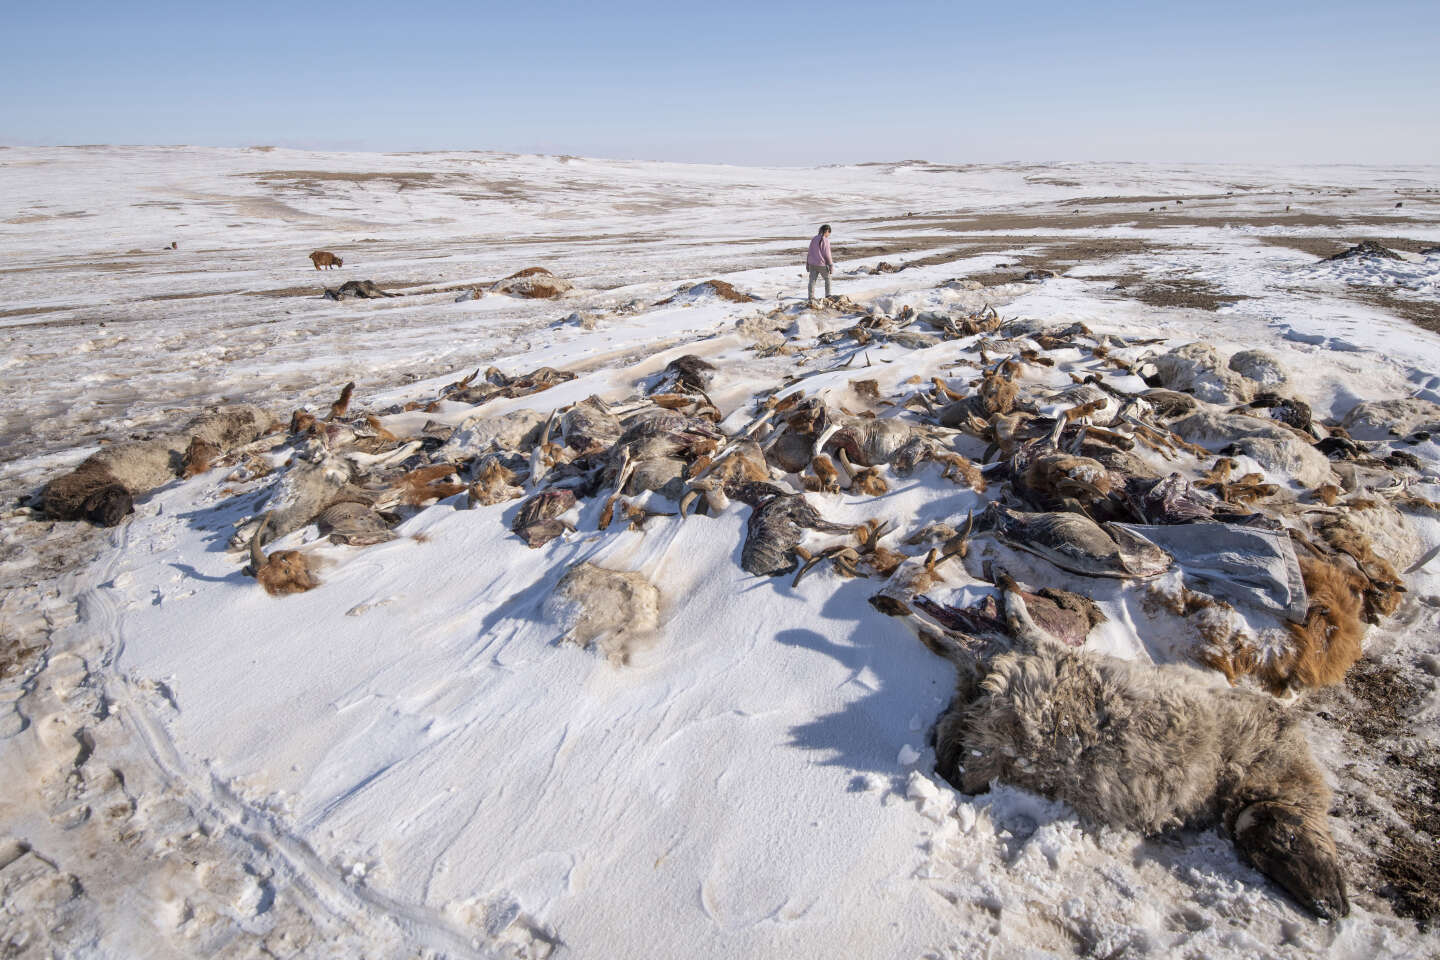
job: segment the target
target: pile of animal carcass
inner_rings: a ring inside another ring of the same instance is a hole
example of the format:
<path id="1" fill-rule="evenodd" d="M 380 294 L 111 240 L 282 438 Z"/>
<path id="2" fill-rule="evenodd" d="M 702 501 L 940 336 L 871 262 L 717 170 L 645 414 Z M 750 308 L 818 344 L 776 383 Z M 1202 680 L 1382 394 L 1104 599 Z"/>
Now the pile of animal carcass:
<path id="1" fill-rule="evenodd" d="M 296 410 L 287 431 L 269 433 L 250 407 L 212 411 L 191 434 L 149 442 L 148 458 L 192 472 L 230 463 L 238 480 L 273 477 L 265 512 L 239 528 L 231 546 L 251 551 L 250 571 L 272 595 L 308 590 L 319 583 L 303 549 L 264 553 L 265 543 L 312 523 L 329 541 L 360 546 L 390 539 L 399 520 L 451 496 L 474 506 L 522 500 L 511 529 L 533 549 L 576 530 L 582 501 L 599 498 L 596 527 L 642 529 L 654 517 L 725 511 L 737 500 L 750 511 L 740 564 L 751 574 L 869 576 L 881 583 L 870 603 L 907 623 L 928 647 L 957 666 L 959 691 L 934 731 L 940 773 L 963 791 L 978 792 L 997 779 L 1067 802 L 1087 820 L 1149 832 L 1220 822 L 1245 857 L 1321 918 L 1345 915 L 1349 902 L 1327 819 L 1329 794 L 1288 701 L 1308 689 L 1338 682 L 1361 653 L 1365 628 L 1395 611 L 1420 545 L 1401 512 L 1440 509 L 1406 489 L 1422 464 L 1390 440 L 1440 428 L 1440 408 L 1410 400 L 1360 404 L 1339 423 L 1323 424 L 1287 390 L 1285 373 L 1268 354 L 1248 350 L 1225 360 L 1204 343 L 1177 347 L 1001 318 L 998 314 L 866 313 L 840 298 L 826 309 L 843 320 L 817 338 L 838 361 L 759 392 L 730 428 L 710 396 L 723 372 L 697 356 L 681 356 L 624 400 L 588 399 L 551 412 L 474 413 L 456 426 L 428 425 L 415 436 L 395 436 L 373 415 L 351 415 L 351 384 L 323 418 Z M 978 508 L 941 522 L 837 524 L 823 517 L 827 496 L 879 497 L 916 476 L 965 489 Z M 55 510 L 115 523 L 129 502 L 122 445 L 51 485 Z M 557 589 L 626 603 L 629 613 L 598 613 L 578 630 L 590 639 L 656 617 L 655 589 L 640 576 L 583 565 L 567 573 Z M 851 363 L 862 350 L 883 344 L 944 355 L 950 377 L 911 375 L 888 393 Z M 513 378 L 493 369 L 445 387 L 440 398 L 474 405 L 543 391 L 573 376 L 547 367 Z M 1086 646 L 1114 613 L 1175 639 L 1166 665 L 1118 659 Z"/>

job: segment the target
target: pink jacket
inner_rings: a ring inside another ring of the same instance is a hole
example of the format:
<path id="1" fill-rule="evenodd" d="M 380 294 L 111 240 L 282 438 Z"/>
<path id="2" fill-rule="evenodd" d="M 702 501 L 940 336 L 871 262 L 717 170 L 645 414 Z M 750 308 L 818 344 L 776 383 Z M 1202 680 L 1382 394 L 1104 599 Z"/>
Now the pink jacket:
<path id="1" fill-rule="evenodd" d="M 825 234 L 816 234 L 810 242 L 807 258 L 807 267 L 833 266 L 833 258 L 830 247 L 829 236 Z"/>

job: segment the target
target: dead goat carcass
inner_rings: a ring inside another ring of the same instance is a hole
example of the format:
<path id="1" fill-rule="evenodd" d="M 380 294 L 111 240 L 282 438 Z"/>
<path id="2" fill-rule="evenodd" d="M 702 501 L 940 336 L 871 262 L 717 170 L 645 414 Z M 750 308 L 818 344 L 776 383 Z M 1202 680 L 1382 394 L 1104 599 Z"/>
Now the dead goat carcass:
<path id="1" fill-rule="evenodd" d="M 826 522 L 801 494 L 778 493 L 758 503 L 747 522 L 747 537 L 742 551 L 741 566 L 747 573 L 773 576 L 792 572 L 799 562 L 796 549 L 807 529 L 833 533 L 850 533 L 855 527 Z"/>
<path id="2" fill-rule="evenodd" d="M 372 504 L 358 500 L 342 500 L 331 504 L 321 511 L 315 519 L 320 534 L 332 543 L 355 546 L 368 546 L 396 539 L 394 533 Z"/>
<path id="3" fill-rule="evenodd" d="M 700 357 L 692 354 L 687 354 L 670 361 L 654 383 L 647 389 L 646 393 L 653 396 L 679 392 L 691 392 L 703 395 L 710 387 L 714 381 L 716 367 Z"/>
<path id="4" fill-rule="evenodd" d="M 482 458 L 473 468 L 473 480 L 468 489 L 467 504 L 470 508 L 492 505 L 523 497 L 525 492 L 519 483 L 519 478 L 512 465 L 519 468 L 522 458 L 516 456 L 508 457 L 513 463 L 507 464 L 507 456 L 502 453 L 491 453 Z"/>
<path id="5" fill-rule="evenodd" d="M 599 397 L 593 396 L 575 404 L 562 415 L 560 422 L 560 435 L 564 444 L 579 456 L 605 451 L 618 441 L 624 431 L 620 420 Z"/>
<path id="6" fill-rule="evenodd" d="M 319 582 L 308 556 L 300 550 L 277 550 L 266 556 L 263 551 L 263 544 L 267 536 L 270 517 L 267 513 L 262 519 L 250 542 L 251 563 L 245 572 L 255 577 L 262 587 L 273 597 L 308 591 L 318 586 Z"/>
<path id="7" fill-rule="evenodd" d="M 352 477 L 350 466 L 343 460 L 318 448 L 310 451 L 317 459 L 299 460 L 283 474 L 273 487 L 265 503 L 267 511 L 265 518 L 271 538 L 279 538 L 310 523 L 328 506 L 337 500 L 350 484 Z M 259 520 L 252 520 L 237 531 L 230 541 L 231 549 L 241 549 L 259 535 Z"/>
<path id="8" fill-rule="evenodd" d="M 341 301 L 351 298 L 362 299 L 393 298 L 402 295 L 384 291 L 371 280 L 353 280 L 347 281 L 337 288 L 325 288 L 322 295 L 326 300 Z"/>
<path id="9" fill-rule="evenodd" d="M 553 488 L 542 491 L 526 500 L 519 509 L 512 523 L 512 530 L 532 548 L 540 547 L 569 530 L 574 530 L 573 525 L 561 519 L 561 515 L 574 507 L 577 501 L 573 490 L 566 488 Z"/>
<path id="10" fill-rule="evenodd" d="M 1082 514 L 1066 512 L 1024 513 L 991 503 L 973 526 L 974 538 L 992 538 L 1012 547 L 1035 554 L 1065 570 L 1086 576 L 1126 579 L 1147 579 L 1165 572 L 1171 565 L 1171 556 L 1153 544 L 1115 524 L 1099 525 Z"/>
<path id="11" fill-rule="evenodd" d="M 548 390 L 559 384 L 575 379 L 576 373 L 549 367 L 541 367 L 525 374 L 510 376 L 494 366 L 485 371 L 483 382 L 468 386 L 453 393 L 451 399 L 472 404 L 480 404 L 495 398 L 517 398 Z"/>

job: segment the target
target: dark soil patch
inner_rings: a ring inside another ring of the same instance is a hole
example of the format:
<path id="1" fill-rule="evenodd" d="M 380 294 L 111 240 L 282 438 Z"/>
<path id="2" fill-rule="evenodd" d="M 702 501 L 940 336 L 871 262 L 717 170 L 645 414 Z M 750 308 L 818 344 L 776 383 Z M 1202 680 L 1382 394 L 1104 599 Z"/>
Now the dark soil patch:
<path id="1" fill-rule="evenodd" d="M 1002 231 L 1048 229 L 1090 229 L 1129 225 L 1141 228 L 1161 228 L 1169 226 L 1202 226 L 1215 227 L 1223 225 L 1269 227 L 1387 227 L 1399 225 L 1431 225 L 1434 221 L 1407 216 L 1400 211 L 1385 215 L 1342 216 L 1296 212 L 1258 213 L 1252 210 L 1230 212 L 1212 207 L 1193 209 L 1173 206 L 1166 211 L 1092 212 L 1071 200 L 1070 209 L 1081 208 L 1081 213 L 1072 213 L 1067 210 L 1049 213 L 1003 213 L 962 216 L 918 216 L 899 219 L 887 218 L 883 221 L 898 230 L 926 230 L 947 229 L 959 232 Z"/>
<path id="2" fill-rule="evenodd" d="M 77 309 L 73 306 L 38 306 L 0 310 L 0 319 L 25 316 L 68 310 Z"/>
<path id="3" fill-rule="evenodd" d="M 101 262 L 71 259 L 62 261 L 55 261 L 24 267 L 16 267 L 0 269 L 0 274 L 12 274 L 59 271 L 95 270 L 106 272 L 120 272 L 145 268 L 145 263 L 130 263 L 117 261 Z"/>
<path id="4" fill-rule="evenodd" d="M 704 288 L 708 286 L 718 298 L 731 302 L 753 302 L 755 298 L 737 291 L 730 283 L 720 280 L 712 279 L 696 286 Z"/>
<path id="5" fill-rule="evenodd" d="M 299 170 L 270 170 L 236 175 L 262 182 L 291 182 L 308 185 L 324 182 L 349 182 L 356 183 L 379 182 L 390 183 L 398 187 L 426 185 L 451 176 L 432 172 L 346 172 Z"/>
<path id="6" fill-rule="evenodd" d="M 1034 270 L 1049 270 L 1061 275 L 1076 265 L 1171 249 L 1171 245 L 1140 239 L 1077 239 L 1065 237 L 1013 237 L 995 245 L 995 250 L 1010 250 L 1020 247 L 1041 247 L 1040 251 L 1017 254 L 1013 265 L 967 275 L 987 286 L 1022 281 L 1026 273 Z"/>
<path id="7" fill-rule="evenodd" d="M 169 301 L 231 295 L 243 292 L 238 290 L 227 290 L 223 291 L 214 291 L 182 293 L 158 294 L 142 298 L 147 301 Z"/>
<path id="8" fill-rule="evenodd" d="M 1322 259 L 1327 258 L 1367 239 L 1372 240 L 1389 249 L 1419 254 L 1422 250 L 1436 245 L 1437 241 L 1420 241 L 1403 238 L 1358 236 L 1344 239 L 1295 236 L 1272 236 L 1258 237 L 1263 244 L 1285 247 L 1303 252 Z"/>
<path id="9" fill-rule="evenodd" d="M 7 631 L 0 631 L 0 680 L 7 680 L 25 673 L 38 655 L 48 648 L 48 644 L 42 638 L 13 636 Z"/>
<path id="10" fill-rule="evenodd" d="M 1430 332 L 1440 334 L 1440 302 L 1406 298 L 1398 295 L 1394 290 L 1380 287 L 1351 286 L 1347 290 L 1352 297 L 1382 308 Z"/>
<path id="11" fill-rule="evenodd" d="M 1172 249 L 1172 245 L 1141 239 L 1102 239 L 1040 238 L 1040 242 L 1047 244 L 1044 250 L 1037 254 L 1022 255 L 1018 258 L 1026 269 L 1050 269 L 1061 273 L 1065 267 L 1122 256 L 1150 253 L 1161 250 Z"/>
<path id="12" fill-rule="evenodd" d="M 1361 762 L 1348 764 L 1337 795 L 1337 813 L 1349 822 L 1357 845 L 1343 852 L 1353 861 L 1352 878 L 1357 888 L 1389 902 L 1396 914 L 1413 920 L 1426 931 L 1440 919 L 1440 762 L 1414 732 L 1410 714 L 1423 701 L 1424 690 L 1394 665 L 1367 659 L 1356 663 L 1341 686 L 1326 691 L 1315 698 L 1316 719 L 1334 725 L 1344 736 L 1347 752 Z M 1375 804 L 1370 791 L 1391 808 L 1393 818 Z M 1359 780 L 1358 790 L 1346 781 Z"/>
<path id="13" fill-rule="evenodd" d="M 1374 257 L 1393 260 L 1402 260 L 1401 256 L 1392 250 L 1374 241 L 1362 241 L 1362 242 L 1346 250 L 1327 258 L 1328 261 L 1337 261 L 1357 258 Z"/>
<path id="14" fill-rule="evenodd" d="M 927 237 L 923 238 L 867 238 L 862 242 L 837 243 L 832 246 L 837 263 L 876 257 L 890 257 L 933 250 L 938 247 L 944 247 L 949 251 L 965 241 L 950 237 Z M 797 246 L 797 256 L 803 259 L 805 248 L 803 243 Z M 970 252 L 956 254 L 956 257 L 974 255 Z"/>
<path id="15" fill-rule="evenodd" d="M 1126 203 L 1141 204 L 1165 204 L 1188 201 L 1235 199 L 1224 194 L 1210 194 L 1208 195 L 1148 195 L 1091 197 L 1073 198 L 1059 201 L 1057 205 L 1070 207 Z M 1245 199 L 1253 199 L 1256 194 L 1247 194 Z"/>
<path id="16" fill-rule="evenodd" d="M 907 267 L 935 265 L 992 253 L 1004 253 L 1025 249 L 1036 252 L 1016 253 L 1014 267 L 966 274 L 987 285 L 1019 281 L 1029 270 L 1046 269 L 1061 273 L 1078 264 L 1169 249 L 1173 245 L 1141 239 L 1119 238 L 1091 239 L 1062 236 L 1033 236 L 1015 235 L 972 239 L 956 238 L 933 238 L 928 244 L 911 246 L 900 242 L 849 246 L 837 251 L 837 259 L 843 253 L 846 258 L 853 259 L 892 255 L 939 246 L 947 247 L 945 251 L 907 261 L 900 265 Z"/>
<path id="17" fill-rule="evenodd" d="M 1222 293 L 1214 286 L 1204 281 L 1183 276 L 1169 276 L 1158 278 L 1139 273 L 1089 276 L 1083 279 L 1112 282 L 1114 290 L 1150 306 L 1187 308 L 1213 311 L 1223 306 L 1229 306 L 1250 298 L 1244 295 Z"/>

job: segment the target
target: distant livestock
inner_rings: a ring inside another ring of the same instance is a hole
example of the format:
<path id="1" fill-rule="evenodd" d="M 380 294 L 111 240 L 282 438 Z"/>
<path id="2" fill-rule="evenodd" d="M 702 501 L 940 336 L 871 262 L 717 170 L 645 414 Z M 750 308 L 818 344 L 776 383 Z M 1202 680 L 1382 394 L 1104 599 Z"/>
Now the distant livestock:
<path id="1" fill-rule="evenodd" d="M 343 260 L 332 253 L 325 251 L 314 251 L 309 256 L 318 271 L 323 267 L 327 268 L 343 266 Z"/>

